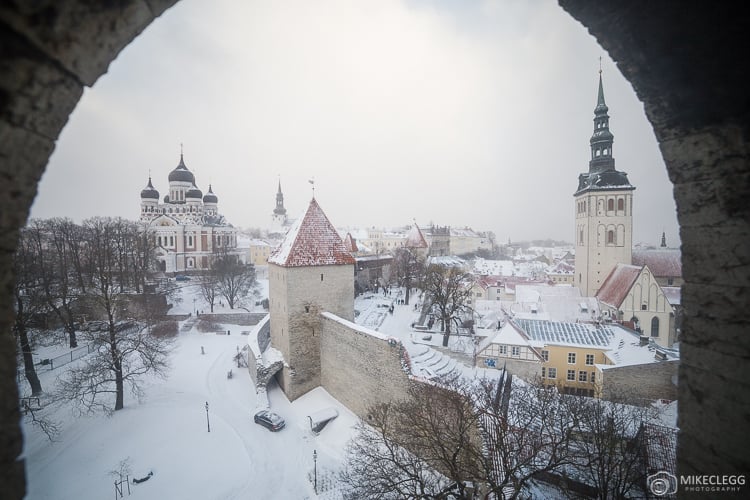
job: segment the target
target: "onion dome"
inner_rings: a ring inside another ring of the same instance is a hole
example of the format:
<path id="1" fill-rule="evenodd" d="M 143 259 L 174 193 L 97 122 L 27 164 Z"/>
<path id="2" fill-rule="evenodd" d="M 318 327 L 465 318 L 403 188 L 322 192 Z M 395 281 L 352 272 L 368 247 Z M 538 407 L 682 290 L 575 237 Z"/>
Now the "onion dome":
<path id="1" fill-rule="evenodd" d="M 197 187 L 194 183 L 191 188 L 187 191 L 185 195 L 186 199 L 196 199 L 200 200 L 202 198 L 203 194 L 201 190 L 197 188 Z"/>
<path id="2" fill-rule="evenodd" d="M 140 195 L 142 199 L 146 200 L 149 199 L 158 200 L 160 195 L 158 191 L 153 187 L 151 177 L 149 179 L 147 186 L 142 190 Z"/>
<path id="3" fill-rule="evenodd" d="M 203 198 L 203 202 L 206 203 L 218 203 L 218 199 L 216 195 L 212 192 L 212 187 L 213 186 L 209 185 L 209 189 L 207 193 Z"/>
<path id="4" fill-rule="evenodd" d="M 168 179 L 171 182 L 187 182 L 193 184 L 195 183 L 195 179 L 193 174 L 188 170 L 184 162 L 183 156 L 181 153 L 180 162 L 176 168 L 169 174 Z"/>

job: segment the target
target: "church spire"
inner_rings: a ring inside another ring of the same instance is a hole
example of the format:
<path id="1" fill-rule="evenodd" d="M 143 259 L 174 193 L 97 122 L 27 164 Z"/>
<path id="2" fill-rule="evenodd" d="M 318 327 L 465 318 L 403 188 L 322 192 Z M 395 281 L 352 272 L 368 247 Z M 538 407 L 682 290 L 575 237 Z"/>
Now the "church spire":
<path id="1" fill-rule="evenodd" d="M 273 212 L 277 215 L 282 216 L 286 215 L 286 210 L 284 206 L 284 199 L 280 184 L 280 180 L 279 178 L 278 186 L 278 190 L 276 196 L 276 206 Z"/>
<path id="2" fill-rule="evenodd" d="M 613 136 L 609 129 L 609 121 L 608 108 L 605 102 L 602 78 L 600 67 L 599 74 L 599 81 L 597 103 L 594 113 L 594 131 L 590 140 L 591 154 L 591 159 L 589 165 L 589 173 L 597 173 L 615 170 L 615 163 L 612 154 Z"/>

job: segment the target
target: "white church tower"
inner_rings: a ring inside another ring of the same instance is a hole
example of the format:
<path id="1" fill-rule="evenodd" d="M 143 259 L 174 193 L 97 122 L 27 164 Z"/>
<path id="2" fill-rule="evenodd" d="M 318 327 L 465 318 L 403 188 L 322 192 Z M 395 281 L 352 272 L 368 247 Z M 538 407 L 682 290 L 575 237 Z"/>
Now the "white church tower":
<path id="1" fill-rule="evenodd" d="M 632 215 L 634 186 L 628 181 L 627 174 L 616 170 L 612 150 L 613 136 L 609 129 L 608 108 L 605 103 L 600 69 L 597 106 L 594 111 L 594 132 L 590 140 L 591 156 L 588 172 L 580 174 L 578 188 L 574 195 L 575 203 L 575 272 L 574 282 L 584 296 L 594 296 L 617 263 L 631 265 L 632 253 Z"/>

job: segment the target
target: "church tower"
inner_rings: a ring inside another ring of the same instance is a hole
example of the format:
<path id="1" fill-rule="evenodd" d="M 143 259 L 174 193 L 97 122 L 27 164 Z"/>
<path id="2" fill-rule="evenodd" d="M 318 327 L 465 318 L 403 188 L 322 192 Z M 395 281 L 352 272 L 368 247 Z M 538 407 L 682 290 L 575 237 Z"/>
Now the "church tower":
<path id="1" fill-rule="evenodd" d="M 290 401 L 321 385 L 321 360 L 320 353 L 321 331 L 321 313 L 328 312 L 349 321 L 354 321 L 354 260 L 338 233 L 313 197 L 304 215 L 295 221 L 282 242 L 268 257 L 270 333 L 271 345 L 282 353 L 285 363 L 283 369 L 277 376 L 278 383 Z"/>
<path id="2" fill-rule="evenodd" d="M 272 223 L 273 227 L 278 228 L 282 228 L 286 225 L 287 221 L 287 212 L 284 206 L 284 199 L 279 180 L 277 195 L 276 193 L 276 205 L 272 215 Z"/>
<path id="3" fill-rule="evenodd" d="M 631 264 L 632 254 L 632 208 L 634 187 L 628 182 L 627 174 L 616 170 L 613 154 L 613 136 L 609 129 L 608 108 L 605 103 L 601 73 L 600 69 L 597 104 L 594 113 L 594 132 L 590 140 L 591 156 L 588 172 L 580 173 L 578 188 L 574 194 L 575 204 L 575 275 L 574 282 L 584 296 L 594 296 L 616 263 Z"/>

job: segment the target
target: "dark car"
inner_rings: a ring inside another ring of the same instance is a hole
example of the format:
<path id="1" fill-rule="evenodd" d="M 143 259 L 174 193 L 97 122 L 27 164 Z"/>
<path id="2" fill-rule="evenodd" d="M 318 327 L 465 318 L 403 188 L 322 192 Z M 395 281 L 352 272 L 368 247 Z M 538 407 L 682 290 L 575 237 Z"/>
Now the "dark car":
<path id="1" fill-rule="evenodd" d="M 175 278 L 176 281 L 189 281 L 190 279 L 190 277 L 185 275 L 176 275 Z"/>
<path id="2" fill-rule="evenodd" d="M 274 432 L 278 431 L 284 428 L 285 422 L 283 418 L 277 414 L 272 412 L 268 410 L 262 410 L 254 415 L 254 419 L 255 423 L 261 425 Z"/>

